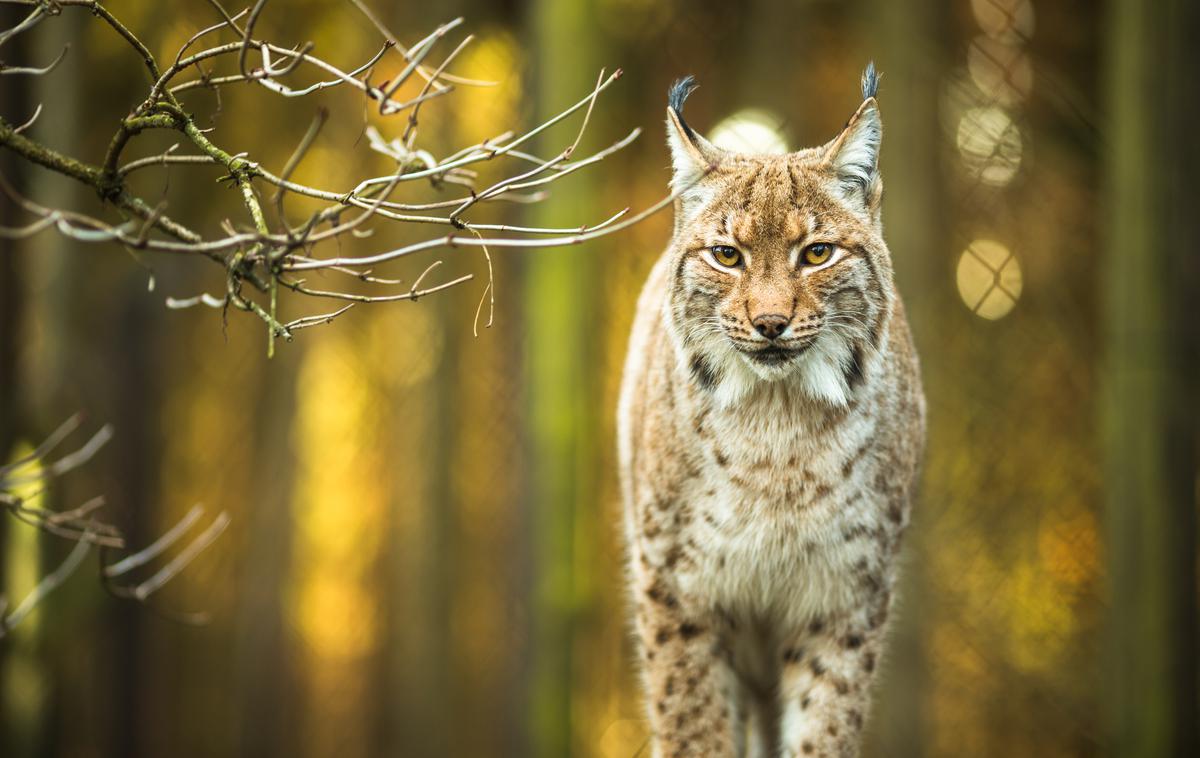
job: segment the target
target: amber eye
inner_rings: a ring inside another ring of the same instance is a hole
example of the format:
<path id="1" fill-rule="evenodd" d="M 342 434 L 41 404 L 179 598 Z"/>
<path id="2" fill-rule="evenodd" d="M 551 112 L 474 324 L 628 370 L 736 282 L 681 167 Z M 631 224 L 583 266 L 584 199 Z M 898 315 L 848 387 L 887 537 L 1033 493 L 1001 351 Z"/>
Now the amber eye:
<path id="1" fill-rule="evenodd" d="M 729 268 L 733 268 L 739 265 L 742 261 L 742 254 L 735 248 L 730 246 L 718 245 L 711 248 L 712 255 L 715 261 L 722 266 Z"/>
<path id="2" fill-rule="evenodd" d="M 816 243 L 806 247 L 803 252 L 803 262 L 808 265 L 819 265 L 827 262 L 833 253 L 834 249 L 833 245 L 825 243 Z"/>

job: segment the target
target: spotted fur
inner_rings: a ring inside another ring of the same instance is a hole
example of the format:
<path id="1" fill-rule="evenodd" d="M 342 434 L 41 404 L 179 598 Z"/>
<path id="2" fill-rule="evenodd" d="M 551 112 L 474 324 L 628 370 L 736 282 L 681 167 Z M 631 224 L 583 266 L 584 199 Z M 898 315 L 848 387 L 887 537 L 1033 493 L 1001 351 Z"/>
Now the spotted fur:
<path id="1" fill-rule="evenodd" d="M 672 89 L 667 121 L 677 199 L 675 232 L 641 294 L 628 354 L 619 410 L 619 452 L 629 552 L 629 578 L 656 756 L 857 756 L 896 582 L 897 553 L 908 516 L 924 438 L 924 404 L 917 363 L 880 223 L 878 78 L 872 66 L 863 77 L 864 102 L 839 135 L 827 145 L 784 155 L 747 155 L 722 152 L 685 124 L 682 104 L 694 87 L 689 77 Z M 805 264 L 804 249 L 823 242 L 837 250 L 824 265 Z M 742 257 L 741 267 L 723 267 L 714 256 L 715 246 L 734 248 Z"/>

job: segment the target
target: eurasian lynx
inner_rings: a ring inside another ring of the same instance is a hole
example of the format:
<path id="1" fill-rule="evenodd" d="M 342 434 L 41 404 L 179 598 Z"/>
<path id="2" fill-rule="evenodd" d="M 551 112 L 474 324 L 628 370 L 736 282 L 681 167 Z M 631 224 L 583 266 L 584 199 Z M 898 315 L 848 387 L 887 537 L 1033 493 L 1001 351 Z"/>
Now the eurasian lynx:
<path id="1" fill-rule="evenodd" d="M 658 756 L 852 756 L 858 753 L 897 573 L 897 549 L 906 524 L 923 446 L 924 406 L 916 357 L 881 230 L 878 156 L 881 134 L 874 68 L 863 76 L 863 102 L 839 136 L 824 146 L 783 155 L 738 155 L 717 148 L 685 124 L 681 109 L 693 86 L 689 77 L 671 90 L 667 122 L 676 193 L 674 238 L 653 269 L 640 299 L 624 374 L 619 416 L 619 450 L 633 596 L 654 751 Z"/>

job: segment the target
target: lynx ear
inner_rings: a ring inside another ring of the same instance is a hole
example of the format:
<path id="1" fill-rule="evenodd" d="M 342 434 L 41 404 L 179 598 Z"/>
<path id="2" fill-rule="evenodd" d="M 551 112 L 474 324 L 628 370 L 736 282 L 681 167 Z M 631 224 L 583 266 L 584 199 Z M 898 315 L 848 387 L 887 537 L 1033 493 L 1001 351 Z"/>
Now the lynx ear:
<path id="1" fill-rule="evenodd" d="M 882 126 L 875 94 L 878 88 L 879 77 L 872 62 L 863 74 L 862 85 L 863 102 L 839 135 L 826 148 L 826 162 L 847 198 L 856 198 L 872 211 L 877 210 L 882 188 L 878 168 L 878 162 L 882 131 Z"/>
<path id="2" fill-rule="evenodd" d="M 683 104 L 697 86 L 690 75 L 674 83 L 669 92 L 669 106 L 667 110 L 667 138 L 672 156 L 673 167 L 672 190 L 679 194 L 686 204 L 701 194 L 697 189 L 697 184 L 709 170 L 719 163 L 724 153 L 688 126 L 682 115 Z"/>

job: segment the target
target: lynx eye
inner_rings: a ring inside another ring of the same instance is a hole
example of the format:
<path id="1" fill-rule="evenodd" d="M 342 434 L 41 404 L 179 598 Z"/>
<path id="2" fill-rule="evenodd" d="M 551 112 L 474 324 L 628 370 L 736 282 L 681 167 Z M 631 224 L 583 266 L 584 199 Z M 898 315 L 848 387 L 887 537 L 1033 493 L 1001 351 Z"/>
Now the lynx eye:
<path id="1" fill-rule="evenodd" d="M 718 245 L 710 248 L 713 259 L 720 265 L 728 268 L 732 268 L 736 267 L 742 263 L 742 254 L 735 248 L 730 246 Z"/>
<path id="2" fill-rule="evenodd" d="M 828 261 L 834 252 L 834 246 L 827 243 L 816 243 L 806 247 L 803 251 L 802 256 L 804 264 L 809 265 L 820 265 Z"/>

